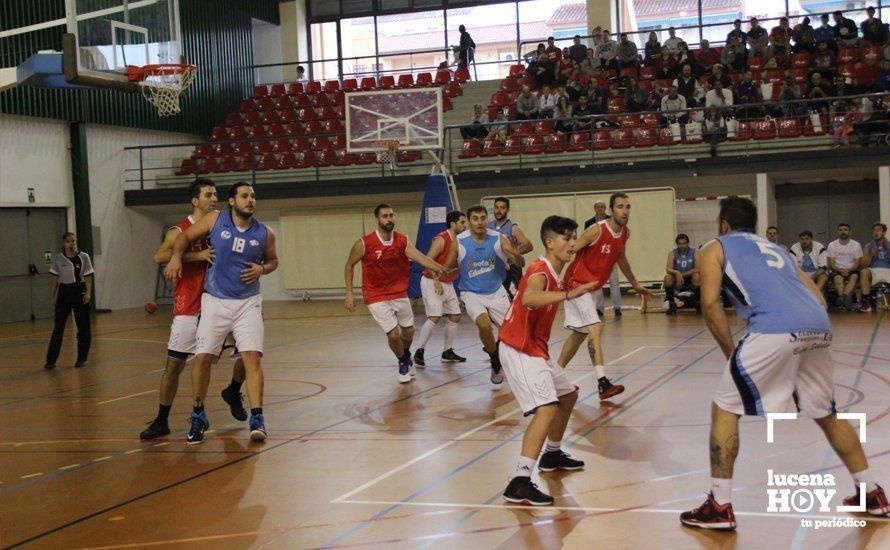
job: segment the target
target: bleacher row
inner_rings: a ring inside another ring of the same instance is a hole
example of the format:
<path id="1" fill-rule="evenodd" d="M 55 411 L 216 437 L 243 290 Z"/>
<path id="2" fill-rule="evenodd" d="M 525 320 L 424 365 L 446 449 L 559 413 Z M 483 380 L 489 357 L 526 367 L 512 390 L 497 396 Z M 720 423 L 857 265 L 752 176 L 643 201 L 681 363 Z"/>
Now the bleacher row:
<path id="1" fill-rule="evenodd" d="M 256 170 L 279 170 L 335 166 L 365 165 L 377 162 L 375 153 L 358 154 L 346 153 L 344 95 L 348 92 L 431 87 L 443 87 L 443 111 L 453 109 L 452 99 L 464 94 L 461 84 L 469 80 L 469 71 L 460 68 L 453 73 L 449 70 L 419 73 L 416 80 L 412 74 L 369 77 L 327 81 L 295 82 L 256 86 L 252 96 L 243 100 L 238 111 L 227 114 L 224 126 L 214 127 L 211 133 L 211 142 L 198 147 L 196 153 L 182 161 L 176 175 L 241 172 Z M 420 153 L 401 151 L 398 158 L 399 162 L 411 162 L 420 158 Z"/>

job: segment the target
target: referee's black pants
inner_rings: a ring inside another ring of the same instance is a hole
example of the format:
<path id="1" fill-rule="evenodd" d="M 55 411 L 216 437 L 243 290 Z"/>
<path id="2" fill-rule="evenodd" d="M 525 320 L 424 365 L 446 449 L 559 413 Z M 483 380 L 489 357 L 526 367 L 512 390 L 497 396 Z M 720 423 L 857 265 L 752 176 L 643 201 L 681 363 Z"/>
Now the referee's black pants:
<path id="1" fill-rule="evenodd" d="M 83 304 L 83 298 L 86 290 L 84 283 L 78 284 L 60 284 L 55 305 L 54 327 L 47 352 L 46 364 L 55 364 L 59 355 L 68 317 L 73 312 L 77 330 L 77 362 L 86 362 L 91 342 L 91 331 L 89 313 L 89 304 Z"/>
<path id="2" fill-rule="evenodd" d="M 518 291 L 523 272 L 521 267 L 511 264 L 508 267 L 503 285 L 511 301 L 513 300 L 514 294 L 511 287 L 515 286 L 515 289 Z"/>

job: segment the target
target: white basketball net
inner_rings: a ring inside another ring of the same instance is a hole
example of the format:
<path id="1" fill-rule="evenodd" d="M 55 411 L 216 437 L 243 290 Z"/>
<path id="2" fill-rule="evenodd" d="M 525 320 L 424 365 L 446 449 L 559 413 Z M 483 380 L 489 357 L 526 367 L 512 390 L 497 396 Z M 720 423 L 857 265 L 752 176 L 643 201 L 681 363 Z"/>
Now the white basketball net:
<path id="1" fill-rule="evenodd" d="M 197 71 L 196 67 L 191 66 L 180 70 L 172 70 L 168 68 L 161 68 L 154 70 L 146 70 L 145 79 L 141 84 L 142 92 L 145 98 L 157 108 L 158 115 L 162 117 L 178 114 L 182 111 L 179 104 L 179 98 L 194 80 Z"/>

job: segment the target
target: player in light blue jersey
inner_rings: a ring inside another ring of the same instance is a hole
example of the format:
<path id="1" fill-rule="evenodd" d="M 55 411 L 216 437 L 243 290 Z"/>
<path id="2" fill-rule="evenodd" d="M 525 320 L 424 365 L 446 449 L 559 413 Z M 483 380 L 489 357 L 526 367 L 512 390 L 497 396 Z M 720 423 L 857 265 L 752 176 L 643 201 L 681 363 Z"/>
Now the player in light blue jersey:
<path id="1" fill-rule="evenodd" d="M 677 306 L 675 299 L 675 292 L 682 290 L 689 290 L 697 293 L 700 283 L 700 275 L 696 263 L 696 250 L 690 247 L 688 234 L 680 233 L 675 239 L 676 248 L 668 253 L 666 267 L 666 275 L 664 279 L 664 285 L 668 307 L 667 314 L 672 315 L 676 314 Z M 697 305 L 697 311 L 701 306 Z"/>
<path id="2" fill-rule="evenodd" d="M 890 284 L 890 242 L 886 237 L 887 225 L 881 222 L 875 222 L 872 227 L 873 231 L 873 241 L 869 242 L 863 249 L 863 256 L 861 260 L 861 279 L 862 305 L 859 311 L 863 313 L 871 312 L 871 294 L 873 286 L 881 284 Z"/>
<path id="3" fill-rule="evenodd" d="M 458 284 L 467 313 L 477 326 L 484 351 L 489 355 L 491 362 L 491 382 L 500 385 L 504 379 L 498 354 L 497 343 L 492 325 L 501 326 L 511 303 L 503 284 L 510 260 L 520 268 L 524 266 L 524 258 L 505 236 L 494 230 L 488 228 L 487 211 L 484 206 L 474 206 L 467 210 L 469 229 L 457 236 L 458 246 L 451 248 L 446 263 L 448 268 L 458 267 L 460 274 Z"/>
<path id="4" fill-rule="evenodd" d="M 509 198 L 503 197 L 498 197 L 494 200 L 493 209 L 494 219 L 489 221 L 488 227 L 504 235 L 517 250 L 521 254 L 527 254 L 533 250 L 533 245 L 518 224 L 509 218 L 510 204 Z M 511 301 L 513 297 L 512 286 L 517 289 L 522 276 L 522 268 L 509 261 L 506 276 L 503 284 Z"/>
<path id="5" fill-rule="evenodd" d="M 857 488 L 855 496 L 844 499 L 844 505 L 855 506 L 860 504 L 860 491 L 864 490 L 866 511 L 874 515 L 890 515 L 890 505 L 882 488 L 876 484 L 857 434 L 848 422 L 837 418 L 833 394 L 833 365 L 830 352 L 832 335 L 824 299 L 810 278 L 799 269 L 784 248 L 754 234 L 757 218 L 756 206 L 749 199 L 731 197 L 720 202 L 719 237 L 703 247 L 698 259 L 702 282 L 701 301 L 707 325 L 727 359 L 728 365 L 713 401 L 710 436 L 711 492 L 703 505 L 680 515 L 681 523 L 693 527 L 728 530 L 737 527 L 731 503 L 733 469 L 739 446 L 738 423 L 741 415 L 765 415 L 769 413 L 783 413 L 794 407 L 800 414 L 814 418 L 834 450 L 851 473 Z M 739 316 L 747 322 L 748 333 L 734 347 L 729 324 L 720 301 L 721 285 L 730 297 Z"/>
<path id="6" fill-rule="evenodd" d="M 191 417 L 191 428 L 187 438 L 189 444 L 201 443 L 209 423 L 203 410 L 210 379 L 210 365 L 216 350 L 220 349 L 228 333 L 233 333 L 245 367 L 247 392 L 251 408 L 250 425 L 250 439 L 260 441 L 267 439 L 262 407 L 263 393 L 263 375 L 260 363 L 263 351 L 263 325 L 259 278 L 274 271 L 278 266 L 274 232 L 254 217 L 256 199 L 252 186 L 244 181 L 231 186 L 228 195 L 229 210 L 221 212 L 210 212 L 179 235 L 174 244 L 173 254 L 165 270 L 165 276 L 170 280 L 176 280 L 181 270 L 181 259 L 190 242 L 206 237 L 216 256 L 206 273 L 196 340 L 196 356 L 192 373 L 193 411 Z"/>

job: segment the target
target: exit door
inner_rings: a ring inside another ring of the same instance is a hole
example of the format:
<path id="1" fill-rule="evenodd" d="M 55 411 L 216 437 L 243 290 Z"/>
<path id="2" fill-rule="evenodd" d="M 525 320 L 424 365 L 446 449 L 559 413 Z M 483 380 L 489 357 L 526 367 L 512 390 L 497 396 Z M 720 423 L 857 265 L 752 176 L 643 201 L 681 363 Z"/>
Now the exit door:
<path id="1" fill-rule="evenodd" d="M 67 227 L 66 210 L 62 208 L 0 208 L 0 232 L 9 245 L 4 253 L 5 261 L 0 263 L 0 301 L 5 305 L 0 310 L 0 323 L 4 323 L 49 318 L 53 316 L 50 301 L 50 256 L 61 249 L 61 238 Z"/>

